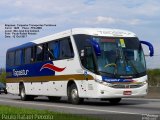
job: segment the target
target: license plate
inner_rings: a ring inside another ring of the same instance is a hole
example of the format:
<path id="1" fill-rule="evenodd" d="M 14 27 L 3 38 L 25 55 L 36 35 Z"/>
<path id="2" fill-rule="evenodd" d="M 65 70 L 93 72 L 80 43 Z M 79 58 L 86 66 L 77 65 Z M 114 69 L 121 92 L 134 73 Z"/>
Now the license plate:
<path id="1" fill-rule="evenodd" d="M 132 91 L 125 91 L 124 90 L 123 95 L 131 95 L 132 93 Z"/>

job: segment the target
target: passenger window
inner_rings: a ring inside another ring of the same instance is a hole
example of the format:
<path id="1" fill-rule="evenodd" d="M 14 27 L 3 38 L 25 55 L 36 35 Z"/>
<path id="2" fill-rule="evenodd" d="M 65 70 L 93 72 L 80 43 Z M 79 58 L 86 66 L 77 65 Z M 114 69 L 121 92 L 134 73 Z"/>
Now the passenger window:
<path id="1" fill-rule="evenodd" d="M 14 60 L 15 62 L 14 57 L 15 52 L 9 52 L 7 55 L 7 65 L 12 66 L 14 65 Z"/>
<path id="2" fill-rule="evenodd" d="M 62 59 L 73 58 L 74 56 L 73 50 L 71 42 L 69 38 L 64 38 L 66 39 L 60 40 L 60 59 Z"/>
<path id="3" fill-rule="evenodd" d="M 29 64 L 34 62 L 34 57 L 33 56 L 34 52 L 33 47 L 29 47 L 31 48 L 26 48 L 24 51 L 24 62 L 25 64 Z"/>
<path id="4" fill-rule="evenodd" d="M 31 60 L 31 48 L 26 48 L 24 53 L 25 57 L 24 62 L 25 64 L 29 64 Z"/>
<path id="5" fill-rule="evenodd" d="M 72 45 L 70 39 L 68 38 L 64 38 L 66 39 L 62 39 L 55 41 L 50 42 L 43 45 L 43 48 L 40 48 L 41 51 L 43 51 L 42 49 L 44 49 L 44 56 L 44 60 L 56 60 L 63 59 L 72 58 L 74 56 L 73 51 Z"/>
<path id="6" fill-rule="evenodd" d="M 55 60 L 59 59 L 59 42 L 58 41 L 54 41 L 48 44 L 48 59 L 51 60 Z"/>
<path id="7" fill-rule="evenodd" d="M 43 61 L 44 56 L 43 55 L 44 52 L 43 45 L 40 45 L 36 46 L 36 61 Z"/>
<path id="8" fill-rule="evenodd" d="M 21 65 L 22 57 L 22 50 L 17 50 L 15 53 L 15 65 Z"/>

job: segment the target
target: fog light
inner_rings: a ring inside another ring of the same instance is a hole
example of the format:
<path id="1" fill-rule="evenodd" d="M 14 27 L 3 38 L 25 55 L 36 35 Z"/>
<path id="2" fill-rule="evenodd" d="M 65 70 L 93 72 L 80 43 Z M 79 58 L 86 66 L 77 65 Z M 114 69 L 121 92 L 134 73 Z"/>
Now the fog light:
<path id="1" fill-rule="evenodd" d="M 101 90 L 101 94 L 104 94 L 104 92 L 105 91 Z"/>

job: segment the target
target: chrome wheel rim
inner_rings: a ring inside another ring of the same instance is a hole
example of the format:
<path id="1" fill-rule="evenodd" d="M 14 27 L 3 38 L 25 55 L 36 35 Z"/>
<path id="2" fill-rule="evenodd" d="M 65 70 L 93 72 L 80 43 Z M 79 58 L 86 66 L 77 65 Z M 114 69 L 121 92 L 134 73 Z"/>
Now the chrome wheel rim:
<path id="1" fill-rule="evenodd" d="M 21 96 L 23 99 L 25 95 L 25 91 L 24 88 L 22 88 L 21 92 Z"/>
<path id="2" fill-rule="evenodd" d="M 77 99 L 78 93 L 77 89 L 73 89 L 71 93 L 72 99 L 75 101 Z"/>

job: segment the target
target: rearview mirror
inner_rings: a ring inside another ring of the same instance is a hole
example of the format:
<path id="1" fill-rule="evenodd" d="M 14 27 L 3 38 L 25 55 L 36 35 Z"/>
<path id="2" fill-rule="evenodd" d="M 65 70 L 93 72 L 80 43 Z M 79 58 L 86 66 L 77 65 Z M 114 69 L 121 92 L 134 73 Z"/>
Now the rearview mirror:
<path id="1" fill-rule="evenodd" d="M 140 43 L 148 46 L 149 48 L 149 55 L 150 57 L 154 56 L 154 50 L 153 46 L 150 42 L 144 41 L 140 41 Z"/>

